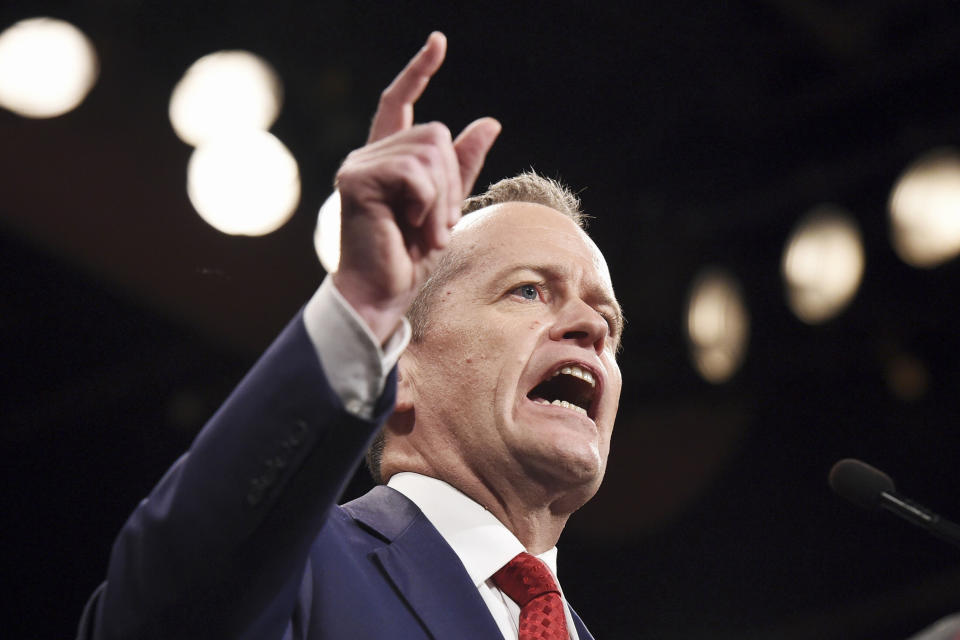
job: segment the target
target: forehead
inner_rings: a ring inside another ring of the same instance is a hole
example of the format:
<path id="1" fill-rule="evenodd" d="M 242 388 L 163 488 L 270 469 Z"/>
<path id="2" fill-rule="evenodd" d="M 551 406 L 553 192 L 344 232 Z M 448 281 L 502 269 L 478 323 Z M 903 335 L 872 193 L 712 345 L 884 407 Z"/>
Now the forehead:
<path id="1" fill-rule="evenodd" d="M 464 216 L 453 229 L 451 248 L 468 256 L 466 272 L 473 271 L 472 267 L 504 268 L 513 262 L 526 263 L 533 260 L 558 262 L 566 266 L 585 268 L 600 280 L 599 284 L 612 292 L 612 284 L 608 268 L 602 253 L 589 236 L 569 217 L 547 206 L 531 203 L 515 202 L 493 205 Z"/>

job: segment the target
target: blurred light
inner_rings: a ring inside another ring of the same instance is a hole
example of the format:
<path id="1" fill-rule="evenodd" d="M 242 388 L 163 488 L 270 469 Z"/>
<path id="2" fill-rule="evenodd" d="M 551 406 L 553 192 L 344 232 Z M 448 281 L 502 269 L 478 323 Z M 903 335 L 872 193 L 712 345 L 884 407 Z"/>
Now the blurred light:
<path id="1" fill-rule="evenodd" d="M 222 232 L 235 235 L 265 235 L 282 226 L 293 214 L 300 198 L 300 181 L 297 163 L 288 149 L 270 133 L 262 131 L 249 131 L 213 141 L 198 148 L 193 152 L 188 165 L 188 195 L 192 204 L 205 221 Z"/>
<path id="2" fill-rule="evenodd" d="M 20 115 L 35 118 L 47 118 L 61 115 L 77 107 L 84 99 L 95 83 L 98 73 L 97 55 L 89 39 L 73 25 L 57 19 L 40 17 L 21 21 L 0 33 L 0 105 Z"/>
<path id="3" fill-rule="evenodd" d="M 318 219 L 314 234 L 314 244 L 315 250 L 324 269 L 329 273 L 333 273 L 338 269 L 340 254 L 340 217 L 341 205 L 339 191 L 335 190 L 327 199 L 319 210 Z"/>
<path id="4" fill-rule="evenodd" d="M 169 116 L 174 130 L 183 141 L 194 146 L 225 134 L 252 129 L 267 130 L 275 122 L 281 107 L 281 83 L 275 71 L 266 61 L 252 53 L 244 51 L 222 51 L 199 58 L 186 72 L 172 92 L 169 108 Z"/>
<path id="5" fill-rule="evenodd" d="M 939 150 L 923 156 L 911 165 L 899 178 L 891 194 L 889 205 L 891 224 L 891 238 L 895 250 L 904 261 L 912 266 L 925 268 L 934 267 L 956 256 L 960 251 L 960 158 L 954 150 Z"/>
<path id="6" fill-rule="evenodd" d="M 917 401 L 924 396 L 928 388 L 930 380 L 930 373 L 924 362 L 915 356 L 907 353 L 901 353 L 890 359 L 885 366 L 885 376 L 889 390 L 899 399 L 909 402 Z"/>
<path id="7" fill-rule="evenodd" d="M 749 316 L 743 301 L 739 286 L 732 276 L 721 270 L 711 268 L 702 271 L 692 286 L 687 309 L 687 331 L 691 347 L 691 353 L 695 366 L 702 377 L 712 383 L 721 383 L 728 379 L 737 371 L 745 357 L 749 331 Z"/>
<path id="8" fill-rule="evenodd" d="M 811 211 L 797 224 L 788 240 L 782 259 L 782 274 L 786 284 L 788 304 L 797 317 L 810 324 L 820 323 L 833 317 L 846 307 L 855 295 L 863 275 L 865 259 L 860 233 L 855 223 L 847 213 L 833 206 L 824 205 Z"/>

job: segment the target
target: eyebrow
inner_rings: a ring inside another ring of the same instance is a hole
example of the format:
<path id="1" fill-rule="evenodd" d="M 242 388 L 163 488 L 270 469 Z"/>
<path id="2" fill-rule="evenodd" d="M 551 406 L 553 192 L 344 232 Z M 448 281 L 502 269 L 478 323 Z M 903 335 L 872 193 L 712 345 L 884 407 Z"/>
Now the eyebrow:
<path id="1" fill-rule="evenodd" d="M 612 333 L 616 339 L 615 351 L 620 352 L 620 342 L 625 322 L 625 318 L 621 307 L 615 298 L 609 295 L 603 287 L 591 283 L 588 290 L 588 295 L 594 300 L 597 305 L 610 307 L 613 311 L 613 316 L 610 320 L 612 327 Z M 497 272 L 494 277 L 498 280 L 502 279 L 513 273 L 524 271 L 530 271 L 541 275 L 549 280 L 557 280 L 571 275 L 571 269 L 561 265 L 524 263 L 511 265 Z"/>

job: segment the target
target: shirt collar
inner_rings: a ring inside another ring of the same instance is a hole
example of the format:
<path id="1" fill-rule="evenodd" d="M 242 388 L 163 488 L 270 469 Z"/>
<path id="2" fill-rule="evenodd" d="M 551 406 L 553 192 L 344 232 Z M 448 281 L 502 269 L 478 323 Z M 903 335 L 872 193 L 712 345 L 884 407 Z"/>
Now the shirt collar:
<path id="1" fill-rule="evenodd" d="M 525 549 L 517 537 L 491 513 L 464 494 L 447 483 L 437 479 L 411 472 L 401 472 L 392 476 L 387 485 L 413 501 L 458 556 L 477 588 L 485 582 L 497 571 Z M 557 548 L 553 547 L 537 557 L 544 562 L 555 576 L 557 572 Z"/>

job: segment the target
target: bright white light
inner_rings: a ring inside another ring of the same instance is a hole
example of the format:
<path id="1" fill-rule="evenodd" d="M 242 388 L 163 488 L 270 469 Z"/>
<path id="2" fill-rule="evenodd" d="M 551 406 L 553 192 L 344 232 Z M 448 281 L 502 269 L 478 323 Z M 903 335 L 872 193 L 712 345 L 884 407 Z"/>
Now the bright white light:
<path id="1" fill-rule="evenodd" d="M 953 258 L 960 253 L 960 158 L 953 150 L 939 150 L 922 157 L 907 169 L 899 179 L 891 194 L 889 205 L 891 224 L 891 240 L 896 251 L 903 260 L 912 266 L 926 268 L 933 267 Z"/>
<path id="2" fill-rule="evenodd" d="M 749 316 L 742 299 L 739 286 L 732 276 L 721 270 L 711 268 L 702 271 L 691 288 L 687 311 L 687 331 L 694 363 L 702 377 L 712 383 L 720 383 L 730 378 L 740 366 L 746 353 L 749 330 Z"/>
<path id="3" fill-rule="evenodd" d="M 214 138 L 250 129 L 268 130 L 278 116 L 281 105 L 281 85 L 277 74 L 267 62 L 254 54 L 244 51 L 222 51 L 199 58 L 186 72 L 172 92 L 169 108 L 169 116 L 175 132 L 186 143 L 197 146 Z"/>
<path id="4" fill-rule="evenodd" d="M 804 322 L 815 324 L 832 318 L 845 308 L 855 295 L 862 278 L 865 262 L 863 245 L 857 225 L 847 213 L 835 207 L 825 205 L 812 210 L 797 224 L 788 241 L 782 258 L 782 274 L 785 281 L 789 307 Z"/>
<path id="5" fill-rule="evenodd" d="M 33 18 L 18 22 L 0 34 L 0 105 L 20 115 L 35 118 L 47 118 L 61 115 L 77 107 L 84 99 L 94 84 L 98 74 L 98 59 L 92 44 L 84 34 L 71 24 L 53 18 Z"/>
<path id="6" fill-rule="evenodd" d="M 297 163 L 288 149 L 271 134 L 261 131 L 250 131 L 213 141 L 198 148 L 193 152 L 188 165 L 188 195 L 192 204 L 205 221 L 222 232 L 234 235 L 265 235 L 282 226 L 293 214 L 300 199 L 300 181 Z"/>
<path id="7" fill-rule="evenodd" d="M 338 269 L 340 254 L 340 219 L 341 205 L 339 191 L 335 190 L 327 199 L 319 210 L 318 219 L 314 234 L 314 247 L 322 265 L 328 273 L 333 273 Z"/>

